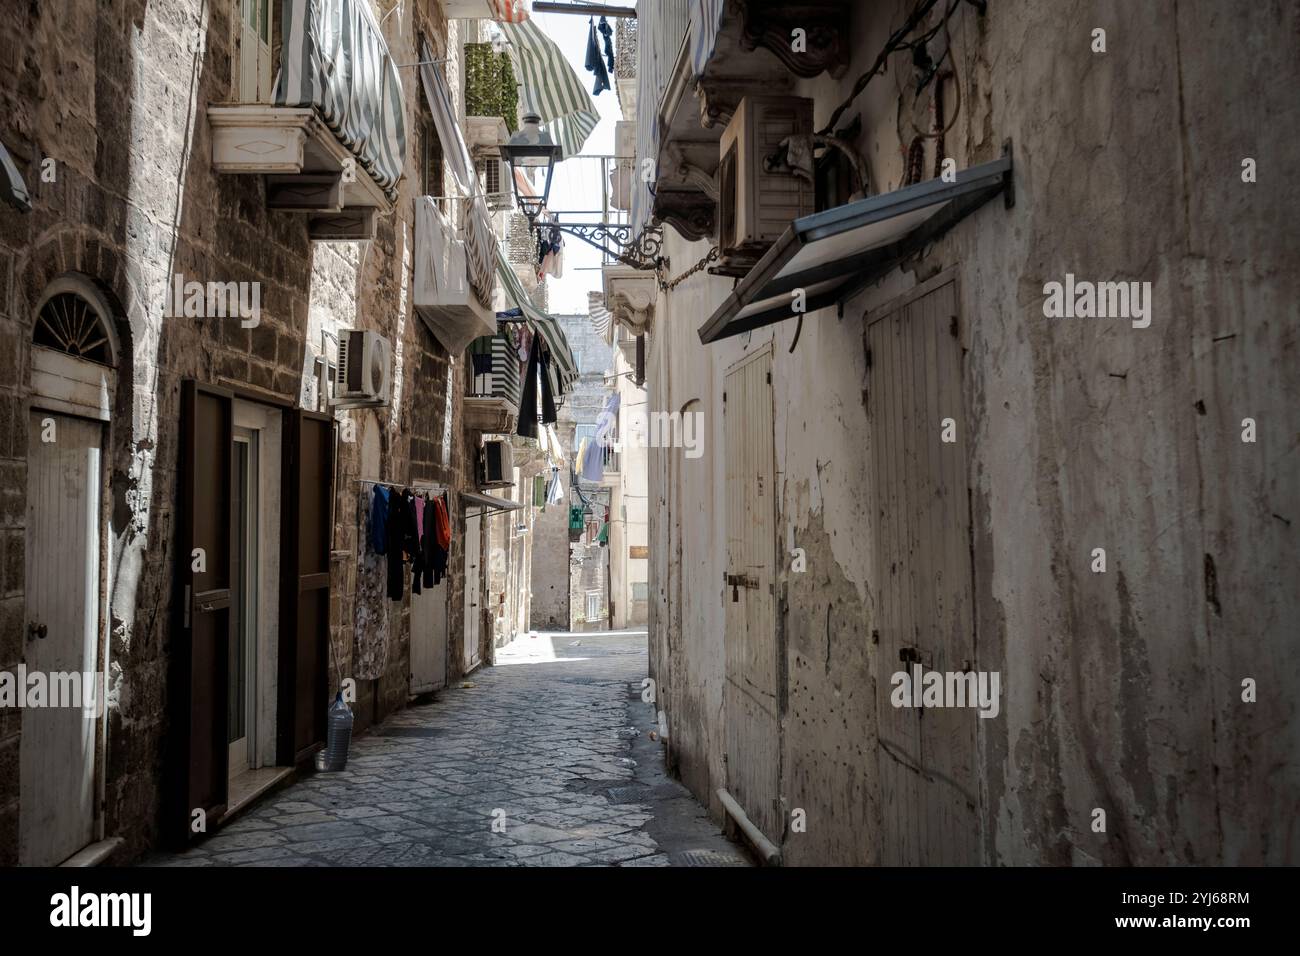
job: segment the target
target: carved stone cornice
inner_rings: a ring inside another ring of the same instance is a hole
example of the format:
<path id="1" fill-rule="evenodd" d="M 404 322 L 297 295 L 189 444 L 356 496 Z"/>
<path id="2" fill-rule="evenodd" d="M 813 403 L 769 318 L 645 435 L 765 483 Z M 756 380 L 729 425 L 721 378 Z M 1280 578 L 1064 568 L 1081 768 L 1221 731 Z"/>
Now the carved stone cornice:
<path id="1" fill-rule="evenodd" d="M 778 58 L 789 71 L 800 77 L 810 78 L 827 71 L 834 77 L 842 76 L 849 65 L 849 4 L 833 0 L 818 2 L 774 2 L 770 0 L 728 0 L 727 15 L 736 17 L 740 26 L 740 46 L 746 50 L 766 49 Z M 796 51 L 793 47 L 792 36 L 795 29 L 803 29 L 806 48 Z"/>

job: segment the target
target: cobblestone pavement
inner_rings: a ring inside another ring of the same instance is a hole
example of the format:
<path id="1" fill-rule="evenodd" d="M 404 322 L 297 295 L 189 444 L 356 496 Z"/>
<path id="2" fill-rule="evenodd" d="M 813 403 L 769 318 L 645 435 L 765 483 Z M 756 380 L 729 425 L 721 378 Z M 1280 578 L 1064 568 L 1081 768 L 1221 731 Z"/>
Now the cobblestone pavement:
<path id="1" fill-rule="evenodd" d="M 473 673 L 466 683 L 439 693 L 434 703 L 404 709 L 353 742 L 346 771 L 311 775 L 262 799 L 254 808 L 183 854 L 153 854 L 144 865 L 369 866 L 580 866 L 750 865 L 743 852 L 724 838 L 686 788 L 664 776 L 661 747 L 647 736 L 654 725 L 654 709 L 641 701 L 641 682 L 646 673 L 646 639 L 643 631 L 601 635 L 560 633 L 523 636 L 497 653 L 497 665 Z"/>

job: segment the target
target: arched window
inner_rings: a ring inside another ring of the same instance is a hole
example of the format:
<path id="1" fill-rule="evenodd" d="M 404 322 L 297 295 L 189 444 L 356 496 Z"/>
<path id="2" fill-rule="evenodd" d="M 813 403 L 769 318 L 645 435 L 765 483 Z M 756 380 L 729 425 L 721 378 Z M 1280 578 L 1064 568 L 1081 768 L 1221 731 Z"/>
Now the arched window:
<path id="1" fill-rule="evenodd" d="M 56 278 L 47 290 L 39 306 L 33 332 L 33 343 L 75 357 L 111 367 L 116 365 L 116 344 L 109 305 L 100 291 L 87 279 L 73 275 Z"/>
<path id="2" fill-rule="evenodd" d="M 116 370 L 120 357 L 114 310 L 107 295 L 91 277 L 75 272 L 62 274 L 51 282 L 38 302 L 32 334 L 31 365 L 31 383 L 33 406 L 106 422 L 110 420 L 116 386 Z"/>
<path id="3" fill-rule="evenodd" d="M 37 317 L 33 334 L 33 343 L 111 367 L 113 359 L 108 330 L 104 319 L 90 302 L 74 292 L 64 292 L 53 296 L 44 303 Z"/>

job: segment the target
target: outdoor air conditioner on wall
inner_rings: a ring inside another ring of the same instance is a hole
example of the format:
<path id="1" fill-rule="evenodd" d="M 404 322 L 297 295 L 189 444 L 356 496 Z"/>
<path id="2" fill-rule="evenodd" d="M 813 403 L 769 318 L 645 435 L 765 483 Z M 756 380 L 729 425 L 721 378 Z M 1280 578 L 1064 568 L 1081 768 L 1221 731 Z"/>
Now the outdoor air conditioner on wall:
<path id="1" fill-rule="evenodd" d="M 744 274 L 796 218 L 813 213 L 815 198 L 813 182 L 785 171 L 767 171 L 763 161 L 780 150 L 781 141 L 795 135 L 810 136 L 813 131 L 813 100 L 792 96 L 760 95 L 744 97 L 720 138 L 719 197 L 719 242 L 723 265 L 718 271 L 728 274 Z"/>
<path id="2" fill-rule="evenodd" d="M 505 161 L 493 158 L 489 158 L 476 161 L 476 170 L 484 189 L 485 197 L 488 206 L 493 212 L 513 208 L 514 200 L 509 179 L 509 166 Z"/>
<path id="3" fill-rule="evenodd" d="M 481 459 L 481 487 L 513 487 L 513 450 L 506 440 L 486 440 L 482 446 Z"/>
<path id="4" fill-rule="evenodd" d="M 339 337 L 338 379 L 335 386 L 334 405 L 354 406 L 366 405 L 385 406 L 390 403 L 392 359 L 391 345 L 387 339 L 375 332 L 366 330 L 343 330 Z"/>

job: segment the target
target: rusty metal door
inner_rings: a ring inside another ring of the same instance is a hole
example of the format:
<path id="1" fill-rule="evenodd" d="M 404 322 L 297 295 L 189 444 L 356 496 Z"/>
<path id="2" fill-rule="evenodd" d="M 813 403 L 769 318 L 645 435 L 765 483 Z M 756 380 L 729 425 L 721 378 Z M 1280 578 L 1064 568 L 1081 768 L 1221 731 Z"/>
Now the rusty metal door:
<path id="1" fill-rule="evenodd" d="M 947 271 L 867 319 L 866 342 L 868 365 L 867 409 L 870 432 L 873 500 L 876 525 L 872 569 L 877 604 L 873 638 L 878 639 L 880 670 L 877 680 L 880 770 L 882 790 L 882 864 L 891 865 L 975 864 L 978 860 L 977 786 L 975 776 L 977 708 L 894 707 L 890 677 L 919 663 L 924 670 L 961 671 L 975 666 L 969 505 L 966 472 L 965 422 L 955 274 Z"/>
<path id="2" fill-rule="evenodd" d="M 744 359 L 726 374 L 724 392 L 727 517 L 727 564 L 724 597 L 726 612 L 725 651 L 726 673 L 725 696 L 727 739 L 727 789 L 758 828 L 779 847 L 784 832 L 779 804 L 779 729 L 778 666 L 774 602 L 776 549 L 774 491 L 774 442 L 771 373 L 772 358 L 770 346 Z"/>

